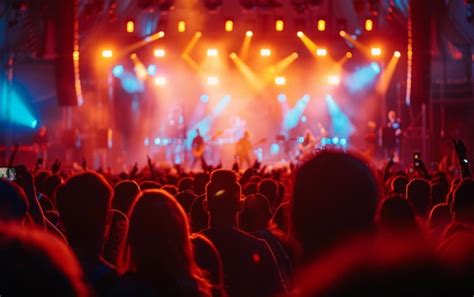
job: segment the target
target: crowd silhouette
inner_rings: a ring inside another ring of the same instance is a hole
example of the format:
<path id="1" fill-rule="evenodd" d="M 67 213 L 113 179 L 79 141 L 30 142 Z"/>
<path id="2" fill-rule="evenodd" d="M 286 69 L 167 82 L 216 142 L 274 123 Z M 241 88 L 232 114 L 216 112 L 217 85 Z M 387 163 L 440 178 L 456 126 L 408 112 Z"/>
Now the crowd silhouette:
<path id="1" fill-rule="evenodd" d="M 16 167 L 16 180 L 0 179 L 0 296 L 7 296 L 157 296 L 228 297 L 318 296 L 472 296 L 474 289 L 474 185 L 464 144 L 456 139 L 453 144 L 459 160 L 459 174 L 427 169 L 422 160 L 413 173 L 390 160 L 378 170 L 368 161 L 354 153 L 328 150 L 318 152 L 304 163 L 276 169 L 257 163 L 243 172 L 236 165 L 230 170 L 204 165 L 202 170 L 190 172 L 181 167 L 159 168 L 150 159 L 142 169 L 136 164 L 127 172 L 114 173 L 88 169 L 84 163 L 82 170 L 71 169 L 57 161 L 50 169 Z"/>

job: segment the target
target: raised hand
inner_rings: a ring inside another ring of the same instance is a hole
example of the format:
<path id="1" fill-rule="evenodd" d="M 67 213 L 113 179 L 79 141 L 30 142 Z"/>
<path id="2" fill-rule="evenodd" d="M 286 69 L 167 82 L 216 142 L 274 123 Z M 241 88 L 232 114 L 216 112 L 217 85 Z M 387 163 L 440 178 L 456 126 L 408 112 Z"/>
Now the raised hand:
<path id="1" fill-rule="evenodd" d="M 53 164 L 52 163 L 51 170 L 52 174 L 57 174 L 60 170 L 62 163 L 62 162 L 58 160 L 60 159 L 56 159 Z"/>
<path id="2" fill-rule="evenodd" d="M 87 169 L 87 162 L 85 158 L 86 157 L 83 157 L 81 167 L 82 165 L 82 167 L 84 171 L 85 172 L 89 171 Z"/>
<path id="3" fill-rule="evenodd" d="M 470 177 L 471 177 L 471 173 L 468 159 L 467 158 L 467 150 L 465 145 L 462 140 L 458 139 L 459 140 L 453 139 L 453 142 L 454 146 L 458 159 L 461 169 L 461 174 L 463 178 Z"/>
<path id="4" fill-rule="evenodd" d="M 129 177 L 132 178 L 134 178 L 138 172 L 139 168 L 138 170 L 138 163 L 136 162 L 135 161 L 134 165 L 131 170 L 130 173 Z"/>

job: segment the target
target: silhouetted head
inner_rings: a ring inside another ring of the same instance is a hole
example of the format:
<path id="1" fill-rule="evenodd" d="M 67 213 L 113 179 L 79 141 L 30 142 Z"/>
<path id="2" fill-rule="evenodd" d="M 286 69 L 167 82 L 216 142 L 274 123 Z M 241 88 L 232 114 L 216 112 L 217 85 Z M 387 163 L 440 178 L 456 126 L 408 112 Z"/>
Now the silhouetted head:
<path id="1" fill-rule="evenodd" d="M 26 229 L 16 225 L 0 225 L 0 261 L 2 268 L 0 271 L 0 287 L 4 293 L 13 296 L 90 296 L 88 289 L 84 282 L 81 269 L 74 255 L 71 251 L 65 244 L 55 237 L 46 232 L 30 228 Z"/>
<path id="2" fill-rule="evenodd" d="M 181 280 L 185 275 L 198 281 L 205 282 L 202 278 L 201 272 L 197 267 L 194 260 L 193 251 L 190 239 L 190 232 L 186 214 L 177 201 L 168 193 L 162 190 L 146 190 L 139 197 L 131 212 L 128 242 L 131 258 L 130 269 L 149 280 Z"/>
<path id="3" fill-rule="evenodd" d="M 228 221 L 234 220 L 236 215 L 240 208 L 241 188 L 237 181 L 237 177 L 234 171 L 221 169 L 213 172 L 210 181 L 206 187 L 206 197 L 207 205 L 211 218 Z"/>
<path id="4" fill-rule="evenodd" d="M 173 185 L 167 184 L 168 185 L 164 185 L 161 189 L 167 192 L 173 196 L 174 196 L 178 193 L 178 189 L 177 187 Z"/>
<path id="5" fill-rule="evenodd" d="M 34 183 L 37 191 L 41 193 L 45 193 L 43 191 L 43 184 L 47 177 L 51 175 L 52 174 L 48 171 L 44 170 L 37 172 L 34 178 Z"/>
<path id="6" fill-rule="evenodd" d="M 449 184 L 444 180 L 439 180 L 430 184 L 430 193 L 432 204 L 434 205 L 442 203 L 446 203 L 449 190 Z"/>
<path id="7" fill-rule="evenodd" d="M 178 186 L 179 192 L 185 192 L 183 191 L 193 190 L 193 183 L 194 181 L 192 177 L 184 177 L 179 181 Z"/>
<path id="8" fill-rule="evenodd" d="M 271 208 L 270 204 L 268 200 L 264 195 L 260 194 L 254 194 L 245 198 L 242 209 L 239 215 L 239 227 L 243 230 L 247 232 L 254 232 L 260 230 L 266 229 L 268 227 L 272 214 Z"/>
<path id="9" fill-rule="evenodd" d="M 406 189 L 408 182 L 409 184 L 409 180 L 406 176 L 402 175 L 398 175 L 393 178 L 391 184 L 391 192 L 394 194 L 398 194 L 405 195 L 406 193 Z"/>
<path id="10" fill-rule="evenodd" d="M 449 206 L 447 203 L 440 203 L 442 204 L 438 204 L 433 207 L 430 213 L 428 224 L 429 228 L 432 230 L 436 228 L 440 228 L 444 229 L 447 225 L 449 225 L 452 220 L 452 218 Z"/>
<path id="11" fill-rule="evenodd" d="M 258 185 L 258 193 L 262 194 L 267 198 L 270 203 L 272 211 L 274 211 L 278 206 L 277 204 L 279 199 L 278 184 L 277 182 L 270 178 L 266 178 L 262 180 L 261 180 Z"/>
<path id="12" fill-rule="evenodd" d="M 382 231 L 390 232 L 408 232 L 417 230 L 417 224 L 415 215 L 413 210 L 410 204 L 403 196 L 399 195 L 394 195 L 387 198 L 382 201 L 378 210 L 377 222 Z"/>
<path id="13" fill-rule="evenodd" d="M 252 182 L 248 182 L 245 186 L 243 190 L 243 195 L 245 196 L 249 196 L 249 195 L 258 193 L 258 186 L 257 184 Z"/>
<path id="14" fill-rule="evenodd" d="M 193 202 L 197 199 L 197 197 L 194 193 L 187 191 L 185 192 L 181 192 L 175 195 L 175 197 L 178 202 L 185 211 L 187 215 L 188 214 L 190 213 Z"/>
<path id="15" fill-rule="evenodd" d="M 0 222 L 15 222 L 22 223 L 26 218 L 29 206 L 29 203 L 25 194 L 21 187 L 14 183 L 4 179 L 0 179 Z"/>
<path id="16" fill-rule="evenodd" d="M 206 173 L 199 173 L 194 176 L 193 186 L 193 190 L 195 193 L 195 194 L 199 196 L 205 193 L 206 186 L 209 181 L 210 177 L 210 175 Z"/>
<path id="17" fill-rule="evenodd" d="M 123 180 L 116 184 L 114 188 L 113 208 L 118 210 L 128 216 L 129 212 L 139 193 L 140 189 L 138 185 L 135 181 L 127 180 Z"/>
<path id="18" fill-rule="evenodd" d="M 354 155 L 341 152 L 329 151 L 324 151 L 309 160 L 297 170 L 294 188 L 292 210 L 292 229 L 295 237 L 301 246 L 304 260 L 308 260 L 312 257 L 325 251 L 350 238 L 373 231 L 377 200 L 379 192 L 376 180 L 372 172 L 366 163 Z"/>
<path id="19" fill-rule="evenodd" d="M 102 176 L 92 172 L 87 172 L 72 177 L 59 187 L 56 194 L 57 207 L 66 230 L 66 234 L 69 242 L 74 249 L 78 249 L 89 254 L 99 254 L 103 244 L 108 212 L 111 206 L 112 190 L 108 183 Z"/>
<path id="20" fill-rule="evenodd" d="M 205 210 L 204 205 L 205 195 L 202 195 L 193 201 L 190 212 L 191 224 L 192 232 L 195 233 L 199 232 L 207 228 L 208 226 L 209 219 L 209 215 L 207 211 Z"/>
<path id="21" fill-rule="evenodd" d="M 406 193 L 406 198 L 411 204 L 416 215 L 421 217 L 426 218 L 431 205 L 430 194 L 430 186 L 428 181 L 424 179 L 417 178 L 410 181 L 407 186 Z"/>
<path id="22" fill-rule="evenodd" d="M 140 190 L 145 191 L 143 190 L 156 189 L 160 189 L 161 187 L 161 186 L 158 182 L 152 181 L 143 181 L 140 185 Z"/>
<path id="23" fill-rule="evenodd" d="M 454 192 L 453 201 L 451 208 L 452 210 L 454 221 L 470 225 L 474 225 L 474 180 L 470 178 L 466 178 L 461 181 Z"/>
<path id="24" fill-rule="evenodd" d="M 54 204 L 55 201 L 55 192 L 57 189 L 63 182 L 62 178 L 58 175 L 51 175 L 46 178 L 42 184 L 43 193 L 42 191 L 42 193 L 51 199 Z"/>

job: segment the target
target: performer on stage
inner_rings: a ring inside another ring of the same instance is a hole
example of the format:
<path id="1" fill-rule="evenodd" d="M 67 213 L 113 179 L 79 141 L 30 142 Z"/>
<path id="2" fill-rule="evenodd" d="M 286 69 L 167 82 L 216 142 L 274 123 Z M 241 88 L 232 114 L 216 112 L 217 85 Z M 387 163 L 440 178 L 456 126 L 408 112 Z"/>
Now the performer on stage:
<path id="1" fill-rule="evenodd" d="M 37 158 L 43 160 L 43 164 L 46 165 L 47 163 L 47 152 L 49 144 L 48 134 L 47 133 L 47 129 L 45 126 L 41 126 L 38 131 L 37 134 L 35 134 L 33 138 L 33 142 L 34 148 L 37 154 Z"/>
<path id="2" fill-rule="evenodd" d="M 242 170 L 244 163 L 249 167 L 253 166 L 252 165 L 252 155 L 253 147 L 251 142 L 250 141 L 250 135 L 248 131 L 245 131 L 243 136 L 236 144 L 236 153 L 237 163 Z"/>
<path id="3" fill-rule="evenodd" d="M 305 160 L 307 156 L 308 156 L 313 153 L 316 147 L 317 143 L 316 139 L 313 135 L 311 131 L 309 129 L 305 131 L 303 142 L 300 145 L 300 150 L 299 159 L 301 160 Z"/>
<path id="4" fill-rule="evenodd" d="M 203 138 L 200 134 L 200 130 L 196 128 L 196 135 L 193 139 L 191 147 L 192 148 L 193 160 L 192 164 L 190 169 L 192 170 L 198 161 L 200 162 L 204 159 L 205 147 L 205 143 Z"/>
<path id="5" fill-rule="evenodd" d="M 391 110 L 388 114 L 388 122 L 383 129 L 382 134 L 383 146 L 384 150 L 385 158 L 391 158 L 394 162 L 399 162 L 400 153 L 401 137 L 402 132 L 401 129 L 401 125 L 400 120 L 397 116 L 395 111 Z"/>

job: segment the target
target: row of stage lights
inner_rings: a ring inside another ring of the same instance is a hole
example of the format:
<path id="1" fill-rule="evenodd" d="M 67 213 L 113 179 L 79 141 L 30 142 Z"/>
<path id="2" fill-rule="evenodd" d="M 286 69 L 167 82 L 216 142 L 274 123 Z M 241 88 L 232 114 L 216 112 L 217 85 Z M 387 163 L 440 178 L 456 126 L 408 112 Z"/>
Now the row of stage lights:
<path id="1" fill-rule="evenodd" d="M 375 28 L 375 19 L 372 17 L 367 17 L 364 22 L 364 28 L 366 32 L 372 32 Z M 320 18 L 315 21 L 317 31 L 321 32 L 325 32 L 327 29 L 327 22 L 325 18 Z M 285 28 L 285 21 L 281 18 L 275 19 L 274 27 L 276 32 L 283 32 Z M 224 23 L 224 30 L 227 32 L 233 32 L 234 28 L 234 21 L 230 19 L 226 19 Z M 125 29 L 127 33 L 135 33 L 135 21 L 131 20 L 126 21 Z M 179 20 L 177 23 L 177 30 L 180 34 L 186 32 L 187 26 L 185 20 Z"/>

